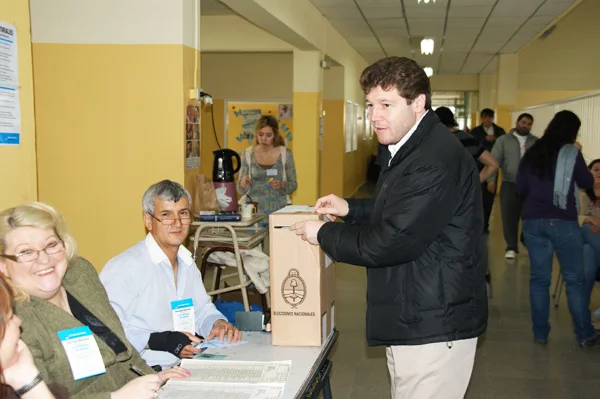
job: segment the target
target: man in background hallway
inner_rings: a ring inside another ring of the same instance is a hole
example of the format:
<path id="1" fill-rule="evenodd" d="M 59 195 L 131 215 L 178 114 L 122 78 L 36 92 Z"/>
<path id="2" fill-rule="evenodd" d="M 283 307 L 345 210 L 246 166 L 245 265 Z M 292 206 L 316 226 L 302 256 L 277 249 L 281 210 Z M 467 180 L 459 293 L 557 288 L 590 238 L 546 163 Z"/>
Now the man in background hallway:
<path id="1" fill-rule="evenodd" d="M 471 135 L 478 139 L 484 149 L 491 153 L 495 143 L 498 138 L 506 134 L 504 129 L 493 122 L 494 120 L 495 114 L 493 110 L 485 107 L 480 113 L 481 125 L 477 126 L 471 131 Z M 488 189 L 487 181 L 482 184 L 482 192 L 484 212 L 484 230 L 486 234 L 489 230 L 489 221 L 496 193 L 496 191 L 490 192 Z"/>
<path id="2" fill-rule="evenodd" d="M 506 247 L 505 259 L 514 259 L 518 253 L 519 227 L 522 209 L 522 200 L 516 195 L 516 177 L 520 161 L 525 153 L 535 142 L 538 138 L 530 133 L 533 122 L 533 116 L 527 113 L 523 113 L 518 117 L 516 125 L 509 133 L 498 138 L 492 150 L 492 156 L 498 161 L 502 174 L 502 188 L 500 194 L 500 200 L 503 230 Z M 488 192 L 496 192 L 497 173 L 488 180 Z"/>

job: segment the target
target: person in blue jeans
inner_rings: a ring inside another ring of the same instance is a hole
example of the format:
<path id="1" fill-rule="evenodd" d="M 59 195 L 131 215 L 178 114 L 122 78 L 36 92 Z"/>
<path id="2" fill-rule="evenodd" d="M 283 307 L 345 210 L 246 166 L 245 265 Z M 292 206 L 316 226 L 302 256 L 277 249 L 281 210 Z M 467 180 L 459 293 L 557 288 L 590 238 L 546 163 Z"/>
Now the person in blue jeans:
<path id="1" fill-rule="evenodd" d="M 583 235 L 584 241 L 583 255 L 584 259 L 584 282 L 586 291 L 590 297 L 596 281 L 600 281 L 600 159 L 596 159 L 587 166 L 594 178 L 594 187 L 585 191 L 581 196 L 580 207 L 580 221 L 582 225 L 581 230 Z M 594 312 L 597 320 L 593 321 L 594 328 L 600 331 L 600 308 Z"/>
<path id="2" fill-rule="evenodd" d="M 564 110 L 557 113 L 549 124 L 544 134 L 525 154 L 520 164 L 516 179 L 517 193 L 524 200 L 523 217 L 523 229 L 525 242 L 528 248 L 530 263 L 530 301 L 534 339 L 537 343 L 546 344 L 550 331 L 549 314 L 550 302 L 549 291 L 552 275 L 553 254 L 556 253 L 566 288 L 569 309 L 573 322 L 575 335 L 580 346 L 587 348 L 600 344 L 598 337 L 591 323 L 589 300 L 584 283 L 583 238 L 579 224 L 577 206 L 579 199 L 577 188 L 588 189 L 593 187 L 594 181 L 580 152 L 581 147 L 576 141 L 581 122 L 573 112 Z"/>

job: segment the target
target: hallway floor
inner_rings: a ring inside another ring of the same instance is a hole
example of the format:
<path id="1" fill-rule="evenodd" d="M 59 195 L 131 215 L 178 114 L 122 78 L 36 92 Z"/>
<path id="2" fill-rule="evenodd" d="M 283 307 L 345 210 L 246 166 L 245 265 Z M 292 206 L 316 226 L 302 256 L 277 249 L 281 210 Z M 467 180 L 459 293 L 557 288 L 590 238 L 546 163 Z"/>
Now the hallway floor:
<path id="1" fill-rule="evenodd" d="M 554 399 L 579 399 L 600 397 L 600 348 L 585 350 L 579 348 L 572 332 L 571 321 L 564 291 L 558 308 L 551 307 L 551 321 L 552 329 L 547 347 L 533 343 L 531 331 L 528 282 L 529 278 L 529 264 L 526 250 L 522 249 L 516 260 L 508 261 L 504 260 L 504 247 L 498 199 L 493 210 L 489 240 L 490 265 L 493 282 L 493 297 L 489 303 L 490 314 L 487 332 L 480 339 L 472 379 L 466 398 L 471 399 L 493 398 Z M 340 336 L 332 357 L 333 364 L 332 387 L 334 399 L 367 399 L 390 398 L 390 384 L 383 347 L 368 348 L 365 341 L 366 274 L 363 268 L 339 264 L 337 268 L 336 322 Z M 600 308 L 600 286 L 597 286 L 592 297 L 592 310 Z M 552 289 L 557 278 L 559 265 L 555 264 Z"/>

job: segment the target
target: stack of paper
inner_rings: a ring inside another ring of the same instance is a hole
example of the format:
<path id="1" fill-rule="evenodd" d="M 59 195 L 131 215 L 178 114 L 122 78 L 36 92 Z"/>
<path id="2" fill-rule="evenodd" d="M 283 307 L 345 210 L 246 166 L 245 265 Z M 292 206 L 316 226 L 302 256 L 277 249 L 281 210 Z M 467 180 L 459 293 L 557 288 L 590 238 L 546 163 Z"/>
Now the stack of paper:
<path id="1" fill-rule="evenodd" d="M 189 371 L 191 376 L 184 380 L 171 379 L 161 390 L 159 397 L 163 399 L 184 399 L 188 398 L 217 399 L 278 399 L 282 397 L 285 384 L 289 376 L 292 361 L 271 362 L 221 361 L 217 362 L 204 360 L 184 359 L 180 365 Z"/>

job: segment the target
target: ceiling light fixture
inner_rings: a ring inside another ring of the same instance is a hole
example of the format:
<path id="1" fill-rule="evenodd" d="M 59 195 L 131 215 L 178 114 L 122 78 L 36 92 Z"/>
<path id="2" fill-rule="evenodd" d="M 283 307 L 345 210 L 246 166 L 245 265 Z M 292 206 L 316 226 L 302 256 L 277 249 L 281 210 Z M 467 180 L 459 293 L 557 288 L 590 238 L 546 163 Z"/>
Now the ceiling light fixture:
<path id="1" fill-rule="evenodd" d="M 423 3 L 427 4 L 431 1 L 433 3 L 437 2 L 435 1 L 437 0 L 418 0 L 418 4 Z"/>
<path id="2" fill-rule="evenodd" d="M 433 75 L 433 69 L 430 67 L 426 67 L 424 68 L 423 68 L 427 76 L 430 77 Z"/>
<path id="3" fill-rule="evenodd" d="M 434 40 L 431 38 L 423 38 L 421 42 L 421 53 L 425 55 L 428 55 L 433 54 L 434 50 Z"/>

